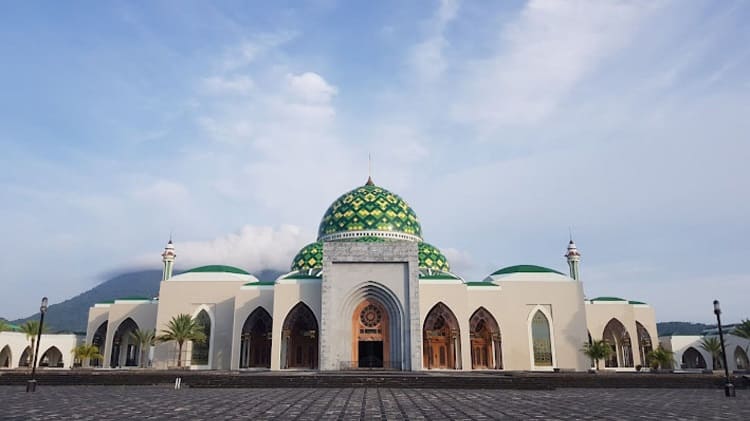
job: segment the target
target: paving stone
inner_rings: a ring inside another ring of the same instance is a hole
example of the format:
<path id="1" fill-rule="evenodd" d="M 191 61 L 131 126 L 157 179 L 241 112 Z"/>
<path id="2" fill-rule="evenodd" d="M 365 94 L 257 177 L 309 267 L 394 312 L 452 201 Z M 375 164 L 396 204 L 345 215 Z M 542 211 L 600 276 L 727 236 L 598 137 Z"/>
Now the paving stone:
<path id="1" fill-rule="evenodd" d="M 435 420 L 448 419 L 459 420 L 532 419 L 555 420 L 611 420 L 633 419 L 644 420 L 750 420 L 750 391 L 738 390 L 735 399 L 724 398 L 723 390 L 687 389 L 581 389 L 525 390 L 343 388 L 231 389 L 185 389 L 177 391 L 165 386 L 39 386 L 37 393 L 26 393 L 23 386 L 0 386 L 0 420 L 88 420 L 181 419 L 240 420 Z"/>

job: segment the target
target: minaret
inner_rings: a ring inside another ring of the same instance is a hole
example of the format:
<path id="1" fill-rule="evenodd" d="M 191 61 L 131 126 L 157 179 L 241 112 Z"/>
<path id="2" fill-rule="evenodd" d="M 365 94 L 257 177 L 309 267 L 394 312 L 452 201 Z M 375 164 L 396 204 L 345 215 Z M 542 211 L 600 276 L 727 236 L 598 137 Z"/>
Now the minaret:
<path id="1" fill-rule="evenodd" d="M 567 248 L 566 256 L 569 267 L 570 273 L 570 277 L 578 281 L 579 281 L 579 271 L 580 253 L 577 248 L 574 242 L 571 238 Z"/>
<path id="2" fill-rule="evenodd" d="M 162 254 L 163 268 L 163 274 L 162 281 L 166 281 L 172 277 L 173 268 L 174 262 L 176 255 L 174 247 L 172 240 L 170 235 L 170 239 L 164 250 Z"/>

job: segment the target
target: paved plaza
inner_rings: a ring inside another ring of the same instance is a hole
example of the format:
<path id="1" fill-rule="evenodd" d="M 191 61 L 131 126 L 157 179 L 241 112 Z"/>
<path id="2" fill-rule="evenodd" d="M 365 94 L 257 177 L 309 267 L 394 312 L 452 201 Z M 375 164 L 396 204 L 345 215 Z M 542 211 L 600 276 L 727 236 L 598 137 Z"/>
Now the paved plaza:
<path id="1" fill-rule="evenodd" d="M 614 419 L 691 419 L 750 420 L 750 391 L 739 390 L 735 399 L 726 399 L 721 390 L 663 389 L 560 389 L 552 391 L 354 388 L 350 389 L 185 389 L 177 391 L 165 386 L 41 386 L 35 394 L 27 394 L 21 386 L 0 386 L 0 419 L 30 420 L 179 419 L 188 420 L 199 419 L 222 420 L 247 419 L 311 420 L 402 419 L 586 419 L 591 420 Z"/>

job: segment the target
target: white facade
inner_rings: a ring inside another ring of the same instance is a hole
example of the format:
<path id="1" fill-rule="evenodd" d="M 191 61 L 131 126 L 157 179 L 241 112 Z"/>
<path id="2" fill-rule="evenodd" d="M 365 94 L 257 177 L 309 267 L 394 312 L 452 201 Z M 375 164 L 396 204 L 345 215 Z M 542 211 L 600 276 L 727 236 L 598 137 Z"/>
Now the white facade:
<path id="1" fill-rule="evenodd" d="M 718 339 L 718 335 L 672 335 L 659 337 L 660 344 L 666 349 L 674 352 L 674 368 L 681 370 L 722 370 L 720 358 L 715 359 L 703 346 L 703 339 L 708 338 L 714 338 Z M 727 364 L 730 371 L 750 370 L 750 364 L 748 360 L 750 353 L 750 340 L 738 337 L 724 332 Z M 728 328 L 727 332 L 732 329 Z"/>
<path id="2" fill-rule="evenodd" d="M 73 357 L 72 350 L 83 341 L 83 337 L 73 334 L 42 334 L 39 346 L 39 357 L 36 364 L 41 368 L 70 368 L 73 364 Z M 31 342 L 23 332 L 0 332 L 0 369 L 12 369 L 31 366 Z"/>

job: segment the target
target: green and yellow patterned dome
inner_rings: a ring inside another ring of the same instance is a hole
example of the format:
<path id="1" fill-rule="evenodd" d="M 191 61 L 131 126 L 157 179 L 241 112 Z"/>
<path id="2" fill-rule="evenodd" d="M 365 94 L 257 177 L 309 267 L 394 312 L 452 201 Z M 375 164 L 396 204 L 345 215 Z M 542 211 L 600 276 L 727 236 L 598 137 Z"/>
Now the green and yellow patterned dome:
<path id="1" fill-rule="evenodd" d="M 323 262 L 323 243 L 319 241 L 307 245 L 301 249 L 292 261 L 291 271 L 306 271 L 312 269 L 321 269 Z"/>
<path id="2" fill-rule="evenodd" d="M 416 214 L 410 206 L 399 196 L 373 184 L 371 179 L 366 184 L 342 195 L 330 206 L 324 215 L 319 227 L 318 236 L 318 241 L 326 241 L 346 239 L 361 237 L 377 237 L 417 241 L 421 241 L 421 228 Z"/>
<path id="3" fill-rule="evenodd" d="M 444 254 L 437 248 L 427 243 L 421 242 L 418 247 L 419 269 L 427 269 L 445 272 L 450 272 L 450 266 L 448 261 Z"/>

